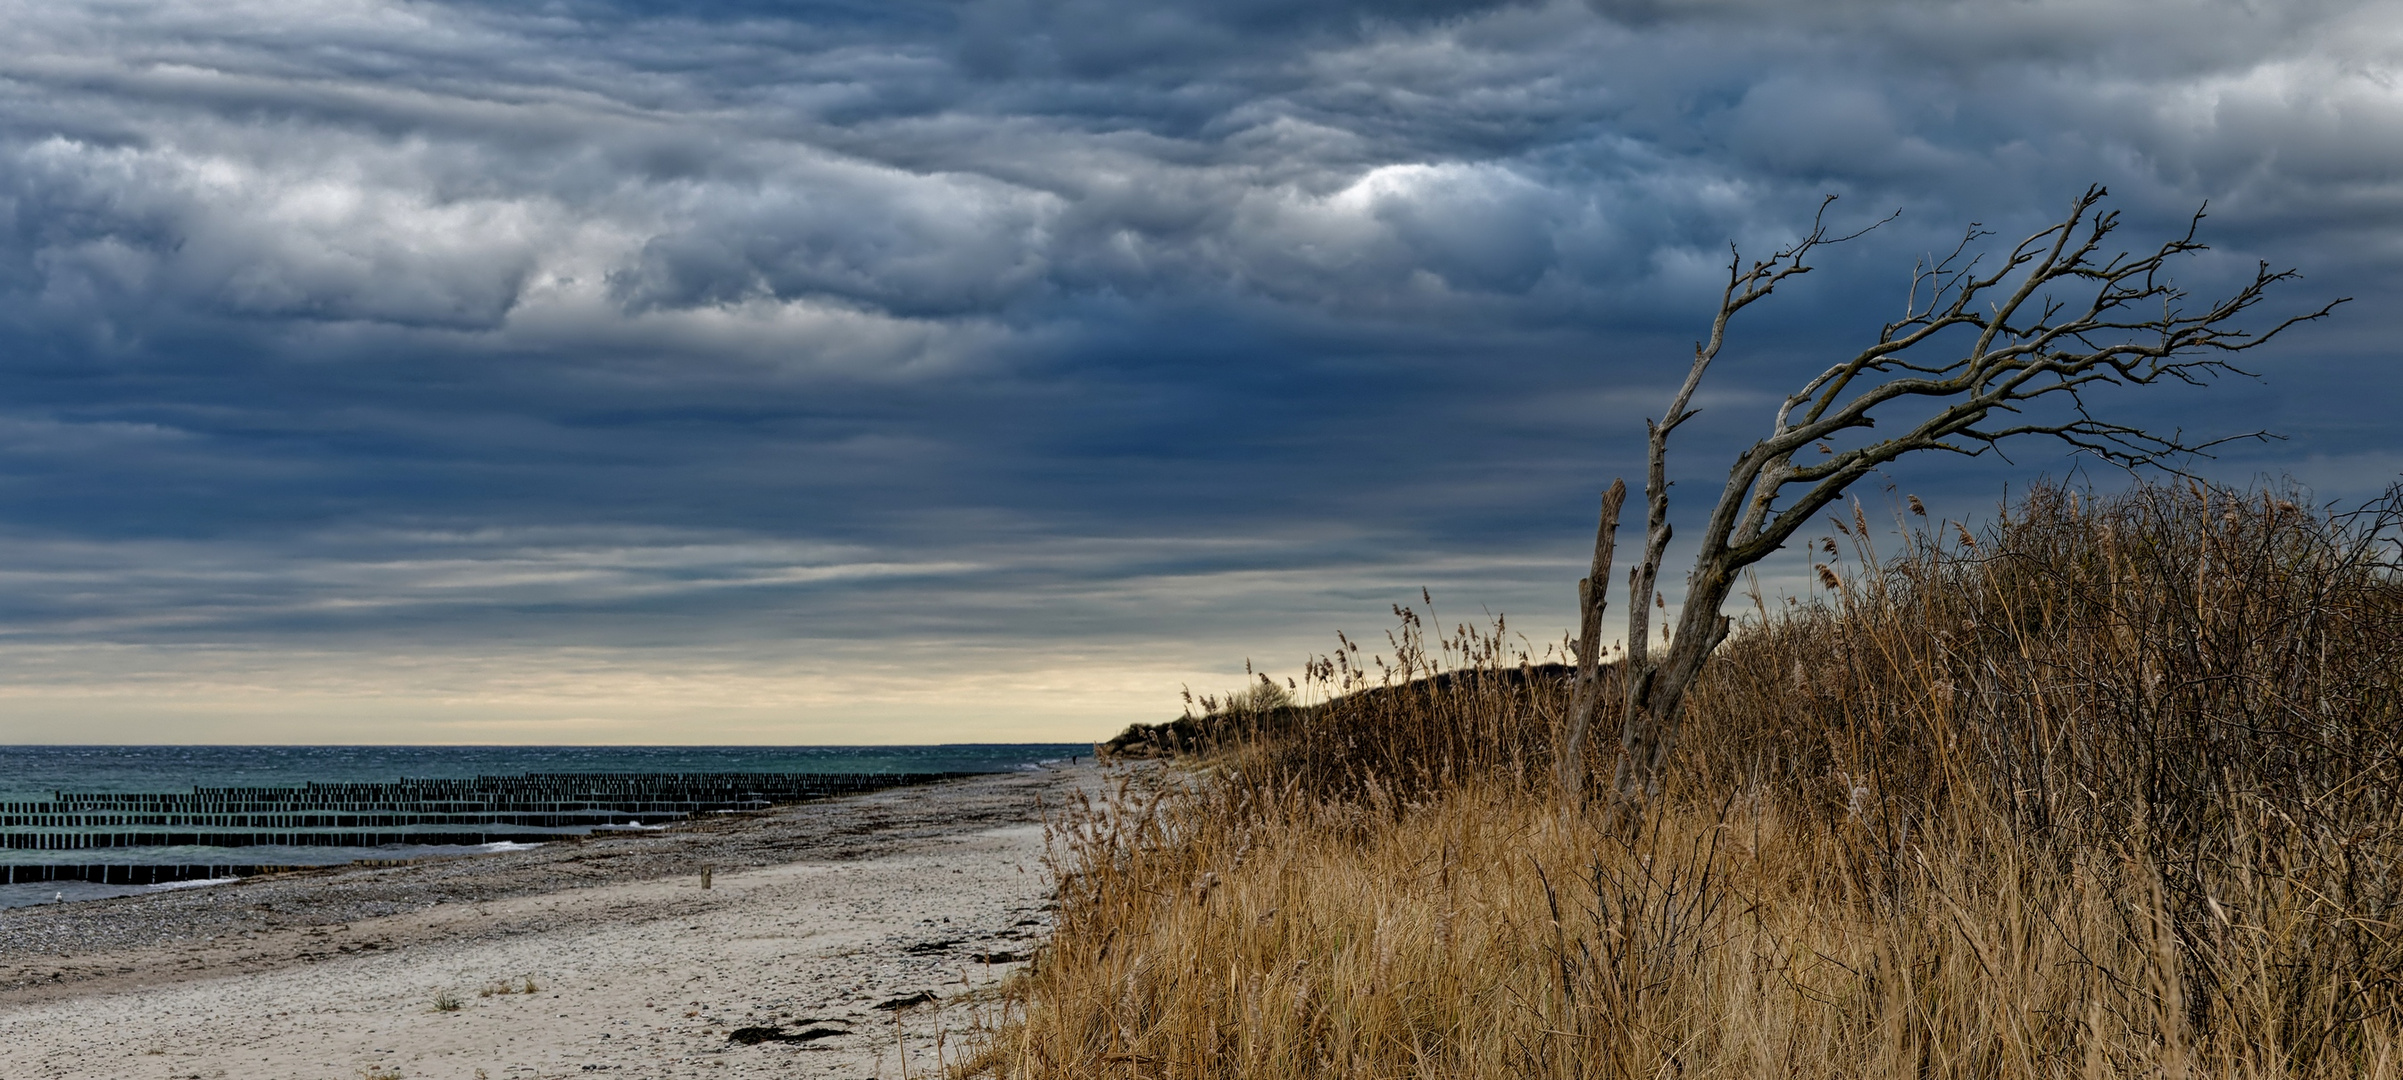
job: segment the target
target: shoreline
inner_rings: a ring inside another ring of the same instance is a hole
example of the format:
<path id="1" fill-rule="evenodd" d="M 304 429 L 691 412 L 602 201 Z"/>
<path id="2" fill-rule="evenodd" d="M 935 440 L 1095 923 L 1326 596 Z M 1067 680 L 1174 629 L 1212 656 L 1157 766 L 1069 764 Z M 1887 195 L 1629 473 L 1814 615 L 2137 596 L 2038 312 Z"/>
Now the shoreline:
<path id="1" fill-rule="evenodd" d="M 538 1078 L 626 1068 L 642 1075 L 898 1076 L 898 1044 L 910 1046 L 910 1072 L 933 1066 L 942 1035 L 955 1042 L 981 990 L 1007 976 L 1048 932 L 1050 883 L 1041 816 L 1104 775 L 1089 764 L 1004 773 L 722 816 L 655 833 L 599 836 L 527 850 L 390 867 L 345 867 L 248 878 L 238 883 L 0 911 L 0 1076 L 108 1077 L 381 1075 Z M 537 993 L 494 992 L 500 981 L 529 979 Z M 879 1011 L 876 1006 L 924 993 L 929 1004 Z M 746 1044 L 729 1037 L 747 1026 L 774 1036 Z"/>

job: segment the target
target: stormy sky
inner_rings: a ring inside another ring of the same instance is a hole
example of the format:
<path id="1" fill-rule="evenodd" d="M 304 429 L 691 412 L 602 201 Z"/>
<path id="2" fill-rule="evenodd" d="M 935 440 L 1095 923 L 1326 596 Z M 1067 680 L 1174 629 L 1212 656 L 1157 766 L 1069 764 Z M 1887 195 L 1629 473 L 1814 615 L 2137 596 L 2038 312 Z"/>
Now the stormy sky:
<path id="1" fill-rule="evenodd" d="M 2214 294 L 2266 261 L 2305 274 L 2262 308 L 2271 317 L 2353 295 L 2342 313 L 2248 359 L 2260 378 L 2099 398 L 2120 417 L 2195 434 L 2283 433 L 2193 467 L 2229 483 L 2291 475 L 2327 501 L 2367 497 L 2403 475 L 2394 346 L 2403 322 L 2403 19 L 2380 3 L 1644 0 L 1517 4 L 1070 0 L 444 3 L 383 0 L 0 0 L 0 619 L 0 742 L 870 742 L 1092 739 L 1241 681 L 1245 659 L 1287 673 L 1341 630 L 1372 638 L 1425 586 L 1446 622 L 1502 612 L 1537 645 L 1560 637 L 1600 486 L 1638 472 L 1644 418 L 1657 415 L 1708 319 L 1732 244 L 1758 254 L 1798 235 L 1825 194 L 1841 228 L 1900 213 L 1741 320 L 1671 469 L 1690 510 L 1790 388 L 1900 313 L 1913 263 L 1977 222 L 2011 240 L 2055 220 L 2089 183 L 2109 186 L 2127 248 L 2153 246 L 2208 201 L 2207 253 L 2179 264 L 2179 285 Z M 1905 491 L 1972 521 L 2036 476 L 2125 477 L 2033 442 L 2002 460 L 1903 462 L 1860 492 L 1874 512 Z M 1763 568 L 1799 588 L 1800 555 Z"/>

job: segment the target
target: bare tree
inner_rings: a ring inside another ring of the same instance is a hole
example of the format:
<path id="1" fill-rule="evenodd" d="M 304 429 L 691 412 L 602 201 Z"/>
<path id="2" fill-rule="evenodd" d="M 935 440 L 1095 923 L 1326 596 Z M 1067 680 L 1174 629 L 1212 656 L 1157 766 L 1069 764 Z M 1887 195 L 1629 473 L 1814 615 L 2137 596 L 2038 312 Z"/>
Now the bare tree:
<path id="1" fill-rule="evenodd" d="M 2065 219 L 2022 240 L 1996 265 L 1976 250 L 1992 233 L 1972 224 L 1950 256 L 1915 269 L 1903 317 L 1883 327 L 1873 345 L 1826 369 L 1781 402 L 1770 433 L 1739 455 L 1704 527 L 1676 626 L 1657 656 L 1651 638 L 1659 570 L 1671 538 L 1665 459 L 1670 435 L 1694 415 L 1691 398 L 1723 346 L 1731 319 L 1791 277 L 1808 272 L 1816 249 L 1862 235 L 1831 236 L 1825 225 L 1826 200 L 1806 237 L 1747 267 L 1736 253 L 1710 331 L 1662 420 L 1648 422 L 1645 544 L 1630 581 L 1620 748 L 1611 792 L 1623 803 L 1658 795 L 1664 763 L 1678 743 L 1686 693 L 1731 626 L 1722 609 L 1742 569 L 1769 556 L 1862 476 L 1906 454 L 1931 450 L 1978 456 L 2017 436 L 2050 436 L 2080 451 L 2127 467 L 2158 466 L 2255 433 L 2197 443 L 2096 417 L 2088 408 L 2087 392 L 2099 387 L 2208 382 L 2224 374 L 2245 374 L 2232 355 L 2263 345 L 2291 326 L 2327 316 L 2343 299 L 2253 332 L 2235 325 L 2273 286 L 2298 275 L 2259 264 L 2250 282 L 2223 299 L 2196 307 L 2168 276 L 2170 260 L 2206 249 L 2195 237 L 2204 214 L 2198 210 L 2183 233 L 2144 257 L 2104 249 L 2117 224 L 2117 212 L 2096 209 L 2107 192 L 2096 185 L 2077 198 Z M 1587 787 L 1582 750 L 1601 696 L 1598 640 L 1622 483 L 1604 501 L 1592 573 L 1580 586 L 1579 672 L 1559 765 L 1561 782 L 1581 799 Z M 2029 419 L 2028 405 L 2042 402 L 2056 420 Z M 1799 464 L 1796 455 L 1815 448 L 1819 455 Z M 1873 427 L 1896 433 L 1869 441 Z"/>

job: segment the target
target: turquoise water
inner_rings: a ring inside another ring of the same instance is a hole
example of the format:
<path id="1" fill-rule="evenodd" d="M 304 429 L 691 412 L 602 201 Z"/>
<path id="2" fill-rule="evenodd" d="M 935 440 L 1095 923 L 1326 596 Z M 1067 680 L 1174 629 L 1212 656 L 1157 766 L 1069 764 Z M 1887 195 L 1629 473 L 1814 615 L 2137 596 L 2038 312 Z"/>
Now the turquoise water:
<path id="1" fill-rule="evenodd" d="M 1091 752 L 1089 744 L 950 744 L 929 746 L 674 747 L 316 746 L 0 746 L 0 802 L 49 802 L 54 792 L 183 794 L 197 787 L 294 787 L 310 783 L 345 783 L 555 773 L 900 773 L 1008 771 Z M 107 865 L 333 865 L 357 860 L 481 854 L 520 844 L 459 845 L 397 844 L 374 847 L 196 846 L 0 851 L 0 859 L 12 864 Z M 192 887 L 193 883 L 153 886 L 104 885 L 85 882 L 0 883 L 0 908 Z"/>

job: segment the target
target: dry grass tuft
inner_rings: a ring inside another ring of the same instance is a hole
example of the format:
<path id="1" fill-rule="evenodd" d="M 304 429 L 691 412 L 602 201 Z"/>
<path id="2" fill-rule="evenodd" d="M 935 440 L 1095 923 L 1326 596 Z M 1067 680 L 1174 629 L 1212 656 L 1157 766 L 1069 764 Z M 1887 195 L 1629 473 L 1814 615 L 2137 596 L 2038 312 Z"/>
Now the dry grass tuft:
<path id="1" fill-rule="evenodd" d="M 517 981 L 506 979 L 494 980 L 478 990 L 477 997 L 484 998 L 516 994 L 533 994 L 539 991 L 537 983 L 530 976 L 522 978 L 522 985 Z"/>
<path id="2" fill-rule="evenodd" d="M 2403 588 L 2395 569 L 2403 495 L 2349 519 L 2312 515 L 2290 497 L 2153 486 L 2111 498 L 2041 487 L 1983 536 L 1928 527 L 1895 560 L 1879 561 L 1857 524 L 1858 559 L 1824 598 L 1758 616 L 1724 649 L 1697 695 L 1677 785 L 1632 835 L 1564 809 L 1544 777 L 1566 686 L 1497 627 L 1424 634 L 1429 616 L 1406 610 L 1385 651 L 1364 658 L 1356 645 L 1310 664 L 1313 703 L 1228 739 L 1194 769 L 1143 773 L 1055 825 L 1063 878 L 1058 932 L 975 1071 L 1021 1077 L 2403 1076 L 2403 872 Z"/>

